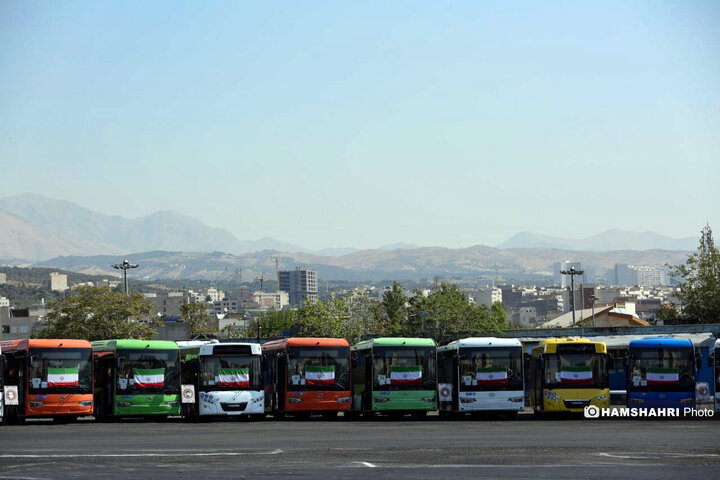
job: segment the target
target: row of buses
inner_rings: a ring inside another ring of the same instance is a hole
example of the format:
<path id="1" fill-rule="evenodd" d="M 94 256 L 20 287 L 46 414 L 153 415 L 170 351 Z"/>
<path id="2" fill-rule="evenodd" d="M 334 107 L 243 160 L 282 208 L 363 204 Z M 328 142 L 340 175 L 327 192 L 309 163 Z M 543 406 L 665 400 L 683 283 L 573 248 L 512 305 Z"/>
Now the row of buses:
<path id="1" fill-rule="evenodd" d="M 435 410 L 442 416 L 495 411 L 512 418 L 525 408 L 526 389 L 530 406 L 537 415 L 549 412 L 582 412 L 586 406 L 610 407 L 609 372 L 612 362 L 604 343 L 581 338 L 546 339 L 533 348 L 527 360 L 519 340 L 487 337 L 459 339 L 439 348 L 431 338 L 378 338 L 351 345 L 344 339 L 295 337 L 259 343 L 203 341 L 178 342 L 135 340 L 113 340 L 101 341 L 35 339 L 0 342 L 0 386 L 3 391 L 0 412 L 5 422 L 50 417 L 62 422 L 92 415 L 99 421 L 112 421 L 125 417 L 164 418 L 177 415 L 192 421 L 215 416 L 306 417 L 314 413 L 333 418 L 341 411 L 346 418 L 379 414 L 424 416 Z M 665 336 L 630 341 L 625 366 L 627 373 L 627 403 L 629 407 L 694 407 L 697 362 L 692 342 Z M 720 405 L 720 340 L 713 349 L 716 410 Z"/>

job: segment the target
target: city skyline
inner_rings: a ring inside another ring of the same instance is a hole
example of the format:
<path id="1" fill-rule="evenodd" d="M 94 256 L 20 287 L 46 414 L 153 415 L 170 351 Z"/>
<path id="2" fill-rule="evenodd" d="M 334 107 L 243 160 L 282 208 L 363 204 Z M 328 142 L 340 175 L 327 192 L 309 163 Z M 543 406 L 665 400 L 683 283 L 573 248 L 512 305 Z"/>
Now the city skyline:
<path id="1" fill-rule="evenodd" d="M 454 248 L 480 244 L 497 245 L 521 231 L 583 239 L 607 230 L 652 231 L 674 238 L 697 236 L 704 224 L 718 225 L 720 128 L 720 5 L 711 1 L 673 4 L 605 2 L 601 5 L 468 2 L 439 5 L 417 2 L 344 4 L 316 2 L 277 6 L 229 2 L 128 4 L 12 1 L 0 4 L 0 142 L 1 198 L 29 192 L 67 200 L 109 215 L 138 218 L 160 210 L 172 210 L 229 231 L 239 239 L 270 237 L 312 249 L 335 247 L 370 248 L 400 242 Z"/>

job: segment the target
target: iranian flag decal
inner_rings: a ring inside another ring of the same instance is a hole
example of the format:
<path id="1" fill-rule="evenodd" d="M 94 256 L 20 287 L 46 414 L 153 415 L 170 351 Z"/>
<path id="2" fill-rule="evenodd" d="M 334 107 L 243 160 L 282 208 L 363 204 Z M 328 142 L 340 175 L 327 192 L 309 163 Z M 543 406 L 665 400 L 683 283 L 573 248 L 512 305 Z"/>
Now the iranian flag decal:
<path id="1" fill-rule="evenodd" d="M 305 372 L 305 383 L 308 385 L 333 385 L 335 382 L 335 366 L 307 366 Z"/>
<path id="2" fill-rule="evenodd" d="M 134 369 L 134 388 L 162 388 L 164 384 L 165 369 L 161 368 L 159 369 Z"/>
<path id="3" fill-rule="evenodd" d="M 647 368 L 646 375 L 647 385 L 670 385 L 679 383 L 679 376 L 678 369 L 668 368 Z"/>
<path id="4" fill-rule="evenodd" d="M 485 385 L 506 384 L 508 380 L 507 368 L 502 367 L 490 367 L 486 368 L 478 368 L 476 374 L 477 385 Z"/>
<path id="5" fill-rule="evenodd" d="M 422 366 L 412 366 L 410 367 L 391 367 L 390 377 L 391 385 L 400 384 L 414 384 L 421 383 L 422 379 Z"/>
<path id="6" fill-rule="evenodd" d="M 587 366 L 576 366 L 578 367 L 562 366 L 560 374 L 561 383 L 566 384 L 587 385 L 592 384 L 593 379 L 591 367 Z"/>
<path id="7" fill-rule="evenodd" d="M 249 379 L 249 369 L 245 368 L 240 368 L 238 369 L 219 369 L 218 374 L 218 380 L 217 385 L 224 387 L 235 387 L 240 388 L 249 387 L 250 384 Z"/>
<path id="8" fill-rule="evenodd" d="M 79 368 L 48 368 L 48 375 L 47 379 L 48 387 L 52 388 L 59 387 L 70 387 L 79 386 Z"/>

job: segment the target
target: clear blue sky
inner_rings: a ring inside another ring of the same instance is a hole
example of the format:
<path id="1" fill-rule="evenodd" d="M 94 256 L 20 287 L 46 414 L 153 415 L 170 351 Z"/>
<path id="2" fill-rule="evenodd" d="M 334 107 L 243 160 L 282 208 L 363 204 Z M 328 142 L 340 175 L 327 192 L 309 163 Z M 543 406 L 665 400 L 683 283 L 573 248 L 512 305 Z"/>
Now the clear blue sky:
<path id="1" fill-rule="evenodd" d="M 696 235 L 707 220 L 720 231 L 720 2 L 424 2 L 178 2 L 0 1 L 0 197 L 32 192 L 72 201 L 104 213 L 138 217 L 164 208 L 179 211 L 248 239 L 267 236 L 313 248 L 336 246 L 372 247 L 398 241 L 451 247 L 498 244 L 519 231 L 583 238 L 611 228 L 656 232 L 675 237 Z"/>

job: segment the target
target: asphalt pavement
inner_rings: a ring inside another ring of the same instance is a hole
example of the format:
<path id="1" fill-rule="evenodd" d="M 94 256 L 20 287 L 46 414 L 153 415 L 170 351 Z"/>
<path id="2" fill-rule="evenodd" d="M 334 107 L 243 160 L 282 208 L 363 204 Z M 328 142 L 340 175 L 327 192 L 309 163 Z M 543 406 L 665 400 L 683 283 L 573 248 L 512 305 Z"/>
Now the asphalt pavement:
<path id="1" fill-rule="evenodd" d="M 549 478 L 558 479 L 605 478 L 720 478 L 720 422 L 716 419 L 667 420 L 663 419 L 539 419 L 523 413 L 515 420 L 487 419 L 445 420 L 433 415 L 422 421 L 409 418 L 401 420 L 355 420 L 333 419 L 243 421 L 225 420 L 190 425 L 171 418 L 168 422 L 128 421 L 108 425 L 82 420 L 75 424 L 56 424 L 50 421 L 30 421 L 24 426 L 0 426 L 0 479 L 107 478 L 111 479 L 244 478 L 414 478 L 418 479 L 461 478 Z"/>

